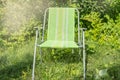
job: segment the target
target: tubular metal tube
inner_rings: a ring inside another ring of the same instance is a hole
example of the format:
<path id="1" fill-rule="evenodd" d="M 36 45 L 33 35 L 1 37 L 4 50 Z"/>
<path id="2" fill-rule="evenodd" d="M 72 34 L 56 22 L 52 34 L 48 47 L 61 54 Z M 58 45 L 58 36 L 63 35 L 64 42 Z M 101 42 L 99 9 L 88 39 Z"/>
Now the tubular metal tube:
<path id="1" fill-rule="evenodd" d="M 36 58 L 36 54 L 37 42 L 38 32 L 38 28 L 36 31 L 36 36 L 35 43 L 34 52 L 33 65 L 32 76 L 32 80 L 34 80 L 35 76 L 34 71 L 35 73 L 35 64 Z"/>
<path id="2" fill-rule="evenodd" d="M 80 30 L 79 21 L 80 23 L 79 18 L 79 10 L 78 9 L 74 9 L 77 11 L 78 19 L 78 43 L 80 47 L 81 42 L 80 41 Z"/>
<path id="3" fill-rule="evenodd" d="M 48 7 L 45 11 L 44 18 L 43 27 L 42 38 L 42 43 L 44 40 L 44 34 L 45 28 L 46 18 L 46 14 L 49 8 Z"/>
<path id="4" fill-rule="evenodd" d="M 83 79 L 86 80 L 86 59 L 85 46 L 85 41 L 84 34 L 84 30 L 82 29 L 80 29 L 79 22 L 80 22 L 79 19 L 79 13 L 78 9 L 76 9 L 78 16 L 78 43 L 80 47 L 81 43 L 82 40 L 83 55 L 83 69 L 84 67 L 83 72 Z M 81 30 L 81 34 L 80 35 L 80 30 Z M 80 55 L 80 51 L 79 49 L 79 53 Z M 81 36 L 81 37 L 80 38 L 80 36 Z"/>
<path id="5" fill-rule="evenodd" d="M 40 63 L 42 63 L 42 49 L 40 47 Z"/>
<path id="6" fill-rule="evenodd" d="M 83 76 L 84 80 L 86 80 L 86 58 L 85 45 L 85 40 L 84 35 L 84 31 L 82 31 L 83 35 L 82 33 L 83 37 L 82 35 L 83 39 L 83 65 L 84 71 L 82 72 L 84 72 Z"/>

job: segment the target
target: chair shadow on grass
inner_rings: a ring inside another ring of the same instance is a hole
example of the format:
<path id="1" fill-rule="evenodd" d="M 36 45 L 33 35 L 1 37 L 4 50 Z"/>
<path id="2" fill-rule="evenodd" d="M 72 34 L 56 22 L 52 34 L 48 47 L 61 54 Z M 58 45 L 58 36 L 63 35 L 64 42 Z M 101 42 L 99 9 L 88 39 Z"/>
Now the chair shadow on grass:
<path id="1" fill-rule="evenodd" d="M 80 49 L 80 53 L 79 54 L 79 49 L 73 49 L 74 50 L 72 53 L 72 49 L 58 49 L 54 49 L 54 54 L 50 55 L 51 60 L 54 61 L 62 62 L 67 63 L 77 63 L 81 62 L 81 64 L 83 60 L 83 56 L 82 49 Z M 95 54 L 95 52 L 90 51 L 86 50 L 86 55 L 87 53 L 86 58 L 86 65 L 87 63 L 89 54 L 90 55 Z M 50 54 L 52 53 L 51 49 L 47 48 L 49 49 L 45 49 L 44 52 L 47 53 L 48 53 L 48 52 L 45 51 L 49 51 L 49 52 L 48 56 Z"/>
<path id="2" fill-rule="evenodd" d="M 54 54 L 51 53 L 53 52 L 49 49 L 45 51 L 49 51 L 48 55 L 50 56 L 50 60 L 52 60 L 54 62 L 60 62 L 68 64 L 75 63 L 80 63 L 78 62 L 83 63 L 83 62 L 82 58 L 83 60 L 82 56 L 83 58 L 82 50 L 81 50 L 79 55 L 79 50 L 78 49 L 74 49 L 74 51 L 72 54 L 72 49 L 54 49 Z M 83 74 L 79 74 L 81 75 L 76 76 L 73 78 L 72 79 L 73 80 L 83 80 Z M 87 76 L 88 78 L 88 80 L 93 80 L 91 78 L 93 77 Z M 81 67 L 83 67 L 82 65 Z M 45 59 L 45 58 L 44 57 L 44 59 Z M 71 80 L 71 79 L 70 79 L 70 80 Z"/>
<path id="3" fill-rule="evenodd" d="M 78 50 L 76 48 L 72 54 L 72 49 L 55 49 L 54 54 L 51 54 L 50 57 L 53 62 L 55 61 L 59 62 L 70 63 L 78 63 L 82 61 L 82 53 L 79 54 Z M 52 53 L 51 50 L 50 52 Z"/>

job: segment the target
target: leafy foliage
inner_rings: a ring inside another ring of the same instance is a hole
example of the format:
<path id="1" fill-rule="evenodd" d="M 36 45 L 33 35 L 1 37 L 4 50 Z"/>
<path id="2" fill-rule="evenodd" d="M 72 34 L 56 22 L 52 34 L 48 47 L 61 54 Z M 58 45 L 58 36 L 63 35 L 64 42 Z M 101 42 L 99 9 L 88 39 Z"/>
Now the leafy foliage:
<path id="1" fill-rule="evenodd" d="M 87 28 L 87 30 L 85 34 L 86 40 L 86 50 L 88 55 L 87 72 L 87 79 L 89 80 L 93 80 L 97 77 L 99 77 L 99 80 L 105 79 L 112 80 L 119 80 L 120 66 L 119 62 L 120 62 L 120 29 L 119 27 L 120 23 L 120 1 L 118 0 L 85 0 L 80 0 L 76 3 L 70 2 L 72 0 L 56 0 L 58 1 L 50 0 L 1 0 L 0 3 L 0 57 L 0 79 L 3 80 L 9 80 L 7 79 L 14 80 L 12 79 L 19 80 L 23 79 L 21 80 L 31 79 L 31 71 L 32 61 L 33 45 L 34 44 L 33 40 L 35 36 L 35 34 L 34 27 L 39 26 L 37 27 L 41 27 L 43 22 L 43 18 L 44 10 L 50 6 L 51 7 L 78 7 L 80 12 L 80 23 L 81 27 L 83 27 Z M 42 78 L 44 80 L 48 79 L 51 80 L 57 80 L 61 79 L 66 80 L 72 79 L 73 80 L 78 80 L 82 79 L 82 58 L 81 60 L 82 55 L 77 56 L 78 50 L 72 54 L 71 53 L 71 49 L 63 50 L 59 49 L 57 50 L 43 49 L 43 60 L 42 67 L 39 63 L 41 58 L 37 53 L 37 58 L 36 79 Z M 100 75 L 102 71 L 106 74 L 108 74 L 107 77 L 101 76 Z"/>

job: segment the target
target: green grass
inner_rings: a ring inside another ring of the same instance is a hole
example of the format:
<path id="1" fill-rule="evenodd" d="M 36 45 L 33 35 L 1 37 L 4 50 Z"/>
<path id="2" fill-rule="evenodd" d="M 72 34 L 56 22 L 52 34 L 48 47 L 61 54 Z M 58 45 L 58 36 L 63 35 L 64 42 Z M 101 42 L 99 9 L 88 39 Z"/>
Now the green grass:
<path id="1" fill-rule="evenodd" d="M 30 44 L 27 44 L 23 46 L 18 46 L 9 48 L 3 52 L 1 53 L 0 54 L 0 80 L 12 80 L 16 79 L 14 80 L 19 80 L 20 77 L 20 80 L 21 80 L 21 76 L 24 74 L 22 73 L 27 71 L 28 73 L 31 69 L 32 62 L 32 58 L 33 50 L 32 51 L 33 47 L 33 44 L 29 43 Z"/>
<path id="2" fill-rule="evenodd" d="M 68 50 L 61 50 L 59 49 L 54 51 L 56 52 L 51 51 L 51 49 L 43 49 L 43 55 L 42 53 L 43 60 L 42 58 L 42 63 L 40 63 L 40 56 L 37 51 L 36 67 L 35 74 L 35 79 L 38 80 L 82 80 L 83 76 L 82 77 L 83 73 L 82 60 L 77 53 L 77 51 L 73 54 L 72 55 L 71 50 L 67 49 Z M 12 48 L 10 48 L 1 53 L 0 54 L 0 80 L 30 80 L 32 76 L 31 77 L 32 69 L 32 62 L 33 56 L 34 42 L 32 41 L 27 43 L 23 46 L 20 46 Z M 120 57 L 119 50 L 115 50 L 107 46 L 99 46 L 101 47 L 97 47 L 94 53 L 86 52 L 88 53 L 87 60 L 87 80 L 120 80 Z M 99 77 L 99 79 L 95 79 L 96 75 L 98 75 L 99 71 L 104 69 L 108 69 L 107 73 L 109 74 L 109 77 L 103 77 L 106 79 Z"/>

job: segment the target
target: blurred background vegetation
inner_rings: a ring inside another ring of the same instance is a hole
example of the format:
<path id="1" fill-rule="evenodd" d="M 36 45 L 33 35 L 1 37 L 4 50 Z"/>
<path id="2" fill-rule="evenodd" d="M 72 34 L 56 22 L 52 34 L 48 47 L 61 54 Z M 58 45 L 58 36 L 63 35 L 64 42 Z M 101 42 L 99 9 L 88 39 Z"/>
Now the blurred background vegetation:
<path id="1" fill-rule="evenodd" d="M 80 12 L 80 26 L 86 28 L 87 28 L 87 30 L 85 34 L 86 41 L 87 65 L 87 79 L 90 80 L 120 80 L 120 0 L 0 0 L 0 80 L 30 80 L 31 78 L 31 73 L 33 54 L 34 45 L 35 33 L 34 27 L 38 26 L 39 28 L 42 27 L 43 23 L 43 15 L 46 8 L 51 7 L 71 7 L 78 8 Z M 82 80 L 82 54 L 79 58 L 77 49 L 74 54 L 71 54 L 71 50 L 68 50 L 70 49 L 60 51 L 60 49 L 54 51 L 50 49 L 43 49 L 44 54 L 42 55 L 43 57 L 43 63 L 41 66 L 40 61 L 40 57 L 38 53 L 37 55 L 36 72 L 35 71 L 36 76 L 36 80 Z"/>

